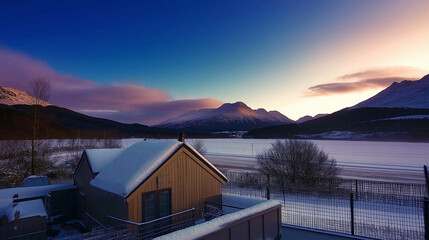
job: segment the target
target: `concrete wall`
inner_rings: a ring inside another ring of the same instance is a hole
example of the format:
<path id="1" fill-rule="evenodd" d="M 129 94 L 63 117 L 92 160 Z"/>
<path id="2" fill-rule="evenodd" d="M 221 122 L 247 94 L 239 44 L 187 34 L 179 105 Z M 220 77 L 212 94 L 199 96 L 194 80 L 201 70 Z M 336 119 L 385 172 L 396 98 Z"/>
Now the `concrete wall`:
<path id="1" fill-rule="evenodd" d="M 294 240 L 298 239 L 313 240 L 368 240 L 373 238 L 367 238 L 345 234 L 326 231 L 315 229 L 301 227 L 297 226 L 287 225 L 283 225 L 281 233 L 282 235 L 282 240 Z"/>
<path id="2" fill-rule="evenodd" d="M 226 226 L 220 230 L 212 233 L 199 239 L 210 240 L 224 239 L 227 240 L 245 240 L 262 239 L 267 240 L 276 239 L 280 236 L 281 220 L 281 209 L 280 204 L 278 207 L 262 213 L 249 217 L 240 220 L 230 225 Z"/>

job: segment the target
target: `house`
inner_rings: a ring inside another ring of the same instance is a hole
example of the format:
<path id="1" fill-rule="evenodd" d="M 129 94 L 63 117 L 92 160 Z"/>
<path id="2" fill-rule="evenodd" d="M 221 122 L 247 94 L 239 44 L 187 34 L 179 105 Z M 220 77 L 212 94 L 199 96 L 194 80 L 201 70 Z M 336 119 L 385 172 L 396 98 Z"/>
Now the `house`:
<path id="1" fill-rule="evenodd" d="M 126 149 L 111 149 L 85 150 L 74 175 L 74 181 L 78 191 L 78 205 L 81 212 L 91 220 L 109 226 L 109 216 L 126 221 L 137 223 L 147 222 L 165 216 L 181 212 L 193 208 L 196 218 L 201 217 L 206 199 L 212 196 L 221 194 L 223 184 L 227 183 L 227 178 L 203 156 L 196 151 L 192 146 L 184 142 L 172 140 L 150 140 L 139 142 Z"/>

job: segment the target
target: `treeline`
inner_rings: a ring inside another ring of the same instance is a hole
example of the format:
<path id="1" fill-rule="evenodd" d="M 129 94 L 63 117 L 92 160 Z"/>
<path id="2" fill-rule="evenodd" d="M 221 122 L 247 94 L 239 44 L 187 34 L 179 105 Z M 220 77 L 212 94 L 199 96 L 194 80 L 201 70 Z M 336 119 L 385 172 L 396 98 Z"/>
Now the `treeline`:
<path id="1" fill-rule="evenodd" d="M 35 174 L 49 177 L 51 179 L 71 179 L 74 172 L 80 159 L 84 149 L 103 148 L 120 148 L 122 145 L 121 140 L 115 139 L 58 139 L 56 140 L 37 140 L 35 148 Z M 15 187 L 19 186 L 23 179 L 31 175 L 31 140 L 0 140 L 0 167 L 2 170 L 0 173 L 0 188 L 11 187 Z"/>

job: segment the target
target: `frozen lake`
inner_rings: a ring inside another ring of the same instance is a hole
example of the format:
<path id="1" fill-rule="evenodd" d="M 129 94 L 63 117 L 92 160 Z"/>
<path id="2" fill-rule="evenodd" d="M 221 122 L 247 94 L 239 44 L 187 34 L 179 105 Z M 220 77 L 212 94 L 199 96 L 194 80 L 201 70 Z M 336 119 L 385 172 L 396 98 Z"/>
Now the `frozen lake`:
<path id="1" fill-rule="evenodd" d="M 372 178 L 366 175 L 376 175 L 381 172 L 388 175 L 389 173 L 393 172 L 401 178 L 412 174 L 414 179 L 418 178 L 420 183 L 424 178 L 423 173 L 423 165 L 429 165 L 429 143 L 399 142 L 350 141 L 336 140 L 311 140 L 332 157 L 336 159 L 339 167 L 344 168 L 344 173 L 355 176 L 361 175 L 365 178 Z M 257 154 L 270 147 L 277 139 L 202 139 L 207 150 L 206 157 L 215 164 L 236 167 L 251 168 L 257 168 L 256 159 Z M 142 139 L 123 139 L 123 146 L 126 147 Z M 194 139 L 186 139 L 191 145 Z"/>
<path id="2" fill-rule="evenodd" d="M 379 165 L 395 165 L 421 168 L 424 165 L 429 165 L 429 143 L 399 142 L 384 142 L 362 141 L 323 140 L 311 140 L 340 163 L 348 163 L 368 165 L 376 164 Z M 276 139 L 203 139 L 207 151 L 207 155 L 224 155 L 250 157 L 254 157 L 265 149 L 268 149 Z M 123 139 L 123 146 L 126 147 L 142 139 Z M 188 142 L 192 144 L 193 139 L 187 139 Z"/>

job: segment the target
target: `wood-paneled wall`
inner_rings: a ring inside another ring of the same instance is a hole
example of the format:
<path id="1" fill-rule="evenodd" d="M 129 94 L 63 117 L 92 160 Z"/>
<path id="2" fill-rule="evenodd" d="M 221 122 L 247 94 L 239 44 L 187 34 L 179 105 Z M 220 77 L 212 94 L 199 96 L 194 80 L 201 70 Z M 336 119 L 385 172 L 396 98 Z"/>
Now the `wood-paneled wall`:
<path id="1" fill-rule="evenodd" d="M 204 206 L 204 202 L 206 198 L 214 195 L 221 194 L 221 185 L 225 183 L 223 179 L 186 148 L 182 146 L 168 161 L 151 176 L 130 195 L 126 200 L 128 204 L 128 220 L 138 222 L 142 222 L 142 193 L 171 188 L 171 196 L 172 214 L 195 207 L 196 218 L 200 218 Z"/>
<path id="2" fill-rule="evenodd" d="M 77 187 L 78 192 L 82 192 L 87 196 L 90 191 L 90 182 L 94 177 L 93 173 L 91 171 L 86 153 L 84 153 L 81 159 L 77 168 L 76 173 L 74 177 L 74 182 Z"/>

